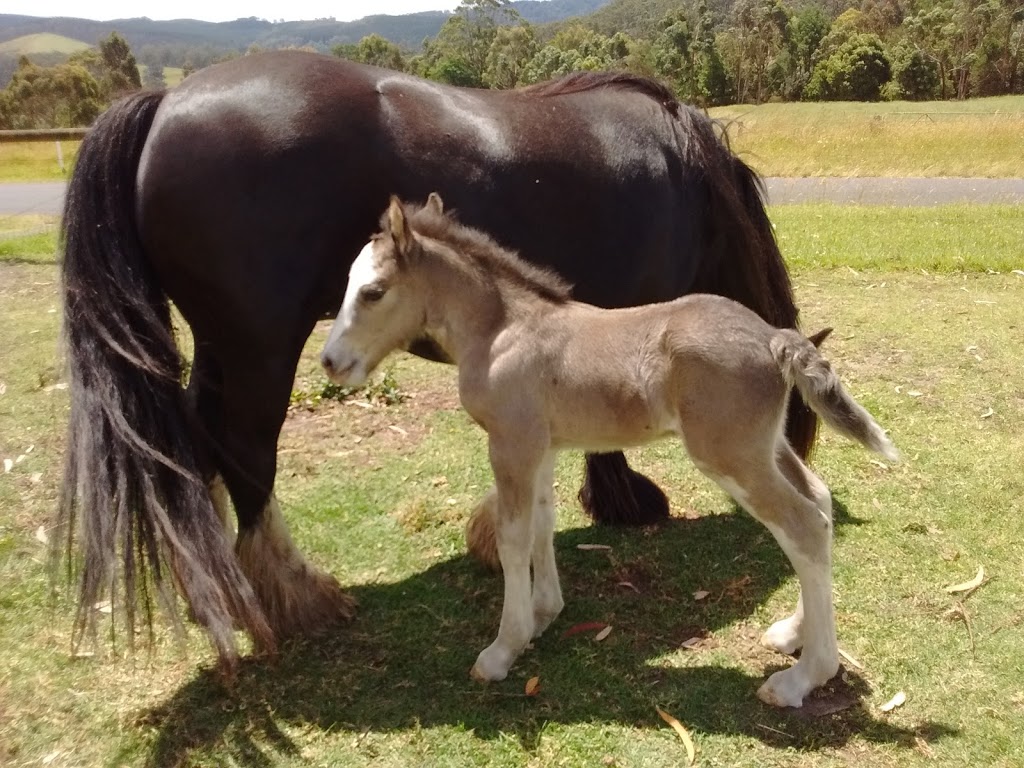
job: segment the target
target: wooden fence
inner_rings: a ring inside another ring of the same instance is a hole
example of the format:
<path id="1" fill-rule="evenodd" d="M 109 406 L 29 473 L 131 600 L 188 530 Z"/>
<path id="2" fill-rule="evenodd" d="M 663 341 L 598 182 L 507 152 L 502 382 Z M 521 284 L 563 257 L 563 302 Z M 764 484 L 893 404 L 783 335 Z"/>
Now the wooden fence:
<path id="1" fill-rule="evenodd" d="M 63 141 L 81 140 L 87 132 L 88 128 L 61 128 L 57 129 L 0 130 L 0 143 L 15 142 Z"/>

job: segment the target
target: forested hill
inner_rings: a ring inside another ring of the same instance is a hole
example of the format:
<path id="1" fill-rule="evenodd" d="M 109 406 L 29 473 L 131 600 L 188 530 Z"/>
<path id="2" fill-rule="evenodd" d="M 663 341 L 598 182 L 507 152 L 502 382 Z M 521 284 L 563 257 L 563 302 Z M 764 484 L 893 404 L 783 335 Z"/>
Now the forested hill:
<path id="1" fill-rule="evenodd" d="M 309 45 L 325 49 L 340 43 L 356 43 L 365 36 L 376 34 L 410 49 L 418 49 L 425 38 L 435 36 L 451 13 L 435 11 L 396 16 L 376 15 L 349 22 L 340 22 L 328 19 L 276 23 L 253 17 L 227 22 L 215 23 L 187 19 L 162 21 L 140 18 L 99 21 L 71 18 L 47 18 L 0 14 L 0 42 L 31 34 L 51 33 L 92 43 L 115 30 L 123 35 L 135 50 L 147 45 L 204 46 L 228 50 L 244 50 L 253 45 L 269 48 Z M 544 23 L 588 14 L 607 4 L 609 0 L 520 0 L 510 4 L 530 23 Z"/>

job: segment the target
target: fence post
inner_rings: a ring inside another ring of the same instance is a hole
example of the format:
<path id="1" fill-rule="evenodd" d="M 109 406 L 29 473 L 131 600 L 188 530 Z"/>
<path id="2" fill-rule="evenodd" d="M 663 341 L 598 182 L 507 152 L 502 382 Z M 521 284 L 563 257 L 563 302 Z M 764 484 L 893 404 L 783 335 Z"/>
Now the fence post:
<path id="1" fill-rule="evenodd" d="M 56 143 L 57 159 L 59 168 L 62 174 L 65 173 L 65 169 L 62 148 L 62 144 L 59 140 L 54 143 Z"/>

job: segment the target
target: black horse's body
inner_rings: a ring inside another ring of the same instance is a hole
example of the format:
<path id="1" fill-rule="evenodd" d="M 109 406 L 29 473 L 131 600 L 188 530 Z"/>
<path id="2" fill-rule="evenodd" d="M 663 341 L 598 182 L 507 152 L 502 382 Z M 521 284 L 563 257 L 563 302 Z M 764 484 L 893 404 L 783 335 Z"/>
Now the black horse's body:
<path id="1" fill-rule="evenodd" d="M 83 599 L 88 606 L 106 586 L 120 556 L 130 592 L 137 591 L 142 567 L 158 569 L 161 549 L 192 610 L 226 657 L 233 653 L 233 621 L 270 648 L 275 634 L 308 631 L 348 609 L 337 585 L 302 562 L 279 521 L 272 537 L 268 525 L 276 464 L 276 447 L 300 352 L 316 320 L 337 310 L 352 259 L 371 234 L 390 194 L 415 201 L 436 190 L 465 222 L 568 278 L 580 300 L 610 307 L 664 300 L 697 290 L 724 294 L 745 303 L 777 326 L 797 322 L 789 282 L 762 206 L 754 174 L 719 142 L 709 119 L 679 104 L 656 83 L 623 75 L 583 75 L 514 92 L 470 91 L 309 53 L 283 52 L 246 57 L 198 72 L 171 91 L 130 96 L 103 115 L 82 145 L 65 207 L 64 282 L 72 390 L 72 416 L 63 508 L 66 517 L 80 516 L 85 551 Z M 626 515 L 614 502 L 645 486 L 635 475 L 600 473 L 623 466 L 621 456 L 589 464 L 589 505 L 611 521 Z M 179 308 L 195 336 L 195 355 L 187 394 L 180 388 L 180 364 L 170 331 L 167 299 Z M 238 514 L 238 557 L 226 546 L 210 485 L 222 476 Z M 813 437 L 813 417 L 793 409 L 790 437 L 805 454 Z M 617 487 L 602 511 L 600 487 Z"/>

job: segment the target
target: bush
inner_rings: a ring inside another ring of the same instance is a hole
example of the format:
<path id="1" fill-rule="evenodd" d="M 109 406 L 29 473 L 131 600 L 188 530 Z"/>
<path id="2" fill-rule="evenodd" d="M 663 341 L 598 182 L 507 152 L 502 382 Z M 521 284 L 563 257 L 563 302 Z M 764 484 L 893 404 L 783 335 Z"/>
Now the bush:
<path id="1" fill-rule="evenodd" d="M 821 101 L 832 100 L 879 101 L 882 87 L 892 78 L 892 67 L 881 41 L 876 34 L 854 34 L 830 55 L 816 65 L 803 94 L 805 100 Z"/>
<path id="2" fill-rule="evenodd" d="M 927 100 L 935 97 L 939 89 L 939 75 L 937 63 L 920 50 L 906 45 L 897 45 L 892 52 L 892 80 L 883 88 L 882 96 L 888 100 Z"/>

